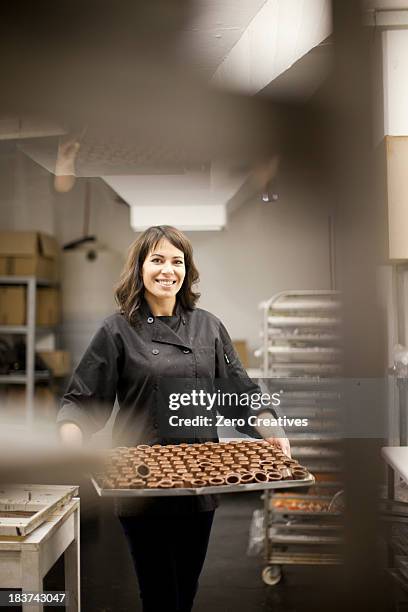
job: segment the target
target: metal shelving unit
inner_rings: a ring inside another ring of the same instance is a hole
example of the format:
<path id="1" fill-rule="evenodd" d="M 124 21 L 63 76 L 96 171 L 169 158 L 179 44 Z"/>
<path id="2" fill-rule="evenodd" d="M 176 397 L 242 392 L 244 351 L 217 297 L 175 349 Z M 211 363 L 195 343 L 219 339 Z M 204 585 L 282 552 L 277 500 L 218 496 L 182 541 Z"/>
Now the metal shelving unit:
<path id="1" fill-rule="evenodd" d="M 279 413 L 292 418 L 308 418 L 308 428 L 285 427 L 290 442 L 293 456 L 317 476 L 317 485 L 314 489 L 314 495 L 305 495 L 305 500 L 328 499 L 341 487 L 341 453 L 338 446 L 339 439 L 338 407 L 340 396 L 336 377 L 340 376 L 342 371 L 341 314 L 340 294 L 335 291 L 282 291 L 260 305 L 263 310 L 262 347 L 256 354 L 262 358 L 262 375 L 268 385 L 280 390 L 281 403 Z M 311 512 L 296 513 L 274 510 L 272 495 L 265 490 L 264 499 L 265 554 L 267 564 L 262 575 L 264 581 L 271 586 L 280 581 L 282 564 L 332 564 L 340 562 L 336 550 L 340 537 L 330 532 L 338 529 L 329 513 Z M 327 480 L 319 481 L 319 476 L 326 476 Z"/>
<path id="2" fill-rule="evenodd" d="M 26 421 L 28 426 L 32 425 L 34 418 L 34 404 L 35 382 L 49 379 L 49 374 L 42 372 L 35 372 L 35 340 L 38 333 L 51 333 L 55 328 L 46 327 L 42 328 L 36 326 L 36 296 L 38 287 L 51 287 L 57 284 L 54 282 L 32 276 L 0 276 L 0 285 L 21 285 L 26 286 L 27 290 L 26 309 L 26 325 L 0 325 L 0 334 L 20 334 L 26 338 L 26 374 L 20 374 L 0 375 L 0 384 L 4 385 L 8 384 L 25 385 L 26 391 Z"/>

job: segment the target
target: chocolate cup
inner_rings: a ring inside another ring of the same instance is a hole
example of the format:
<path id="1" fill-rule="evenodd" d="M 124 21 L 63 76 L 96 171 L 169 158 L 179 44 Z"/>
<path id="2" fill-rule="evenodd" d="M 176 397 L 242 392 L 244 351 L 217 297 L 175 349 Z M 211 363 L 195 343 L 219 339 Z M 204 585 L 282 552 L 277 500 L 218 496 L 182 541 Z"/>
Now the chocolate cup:
<path id="1" fill-rule="evenodd" d="M 281 474 L 278 470 L 275 470 L 268 472 L 267 477 L 268 475 L 268 480 L 269 482 L 282 480 L 282 476 Z"/>
<path id="2" fill-rule="evenodd" d="M 254 480 L 254 474 L 250 472 L 246 471 L 242 473 L 241 474 L 241 484 L 248 484 L 253 482 Z"/>
<path id="3" fill-rule="evenodd" d="M 221 476 L 214 476 L 209 479 L 209 484 L 212 486 L 220 486 L 224 484 L 225 484 L 225 478 L 224 478 Z"/>
<path id="4" fill-rule="evenodd" d="M 235 485 L 240 484 L 241 480 L 241 478 L 239 474 L 233 473 L 228 473 L 225 478 L 225 482 L 226 484 Z"/>
<path id="5" fill-rule="evenodd" d="M 260 470 L 254 470 L 253 473 L 254 478 L 255 482 L 261 483 L 269 481 L 268 480 L 268 474 Z"/>
<path id="6" fill-rule="evenodd" d="M 174 484 L 172 480 L 170 479 L 163 479 L 158 482 L 158 488 L 173 488 Z"/>
<path id="7" fill-rule="evenodd" d="M 173 487 L 176 488 L 183 488 L 184 486 L 184 482 L 181 480 L 173 480 Z"/>
<path id="8" fill-rule="evenodd" d="M 135 466 L 135 472 L 139 478 L 146 478 L 149 476 L 150 472 L 150 468 L 145 463 L 141 463 Z"/>
<path id="9" fill-rule="evenodd" d="M 293 479 L 298 480 L 302 480 L 307 478 L 308 477 L 308 473 L 306 470 L 297 468 L 295 468 L 291 470 L 291 471 Z"/>
<path id="10" fill-rule="evenodd" d="M 269 466 L 262 466 L 263 471 L 267 472 L 266 473 L 280 471 L 272 465 L 267 465 Z"/>
<path id="11" fill-rule="evenodd" d="M 208 481 L 203 479 L 204 478 L 194 478 L 191 482 L 191 486 L 192 484 L 193 488 L 200 488 L 206 486 L 207 486 Z"/>
<path id="12" fill-rule="evenodd" d="M 117 480 L 117 484 L 118 488 L 129 488 L 130 482 L 128 479 L 118 478 Z"/>
<path id="13" fill-rule="evenodd" d="M 209 461 L 203 461 L 198 464 L 200 468 L 213 468 L 213 463 L 212 463 Z"/>
<path id="14" fill-rule="evenodd" d="M 279 469 L 280 472 L 283 480 L 287 480 L 292 479 L 292 472 L 289 468 L 285 467 Z"/>
<path id="15" fill-rule="evenodd" d="M 144 488 L 145 484 L 143 479 L 141 479 L 134 478 L 131 482 L 130 488 L 135 489 L 137 489 Z"/>

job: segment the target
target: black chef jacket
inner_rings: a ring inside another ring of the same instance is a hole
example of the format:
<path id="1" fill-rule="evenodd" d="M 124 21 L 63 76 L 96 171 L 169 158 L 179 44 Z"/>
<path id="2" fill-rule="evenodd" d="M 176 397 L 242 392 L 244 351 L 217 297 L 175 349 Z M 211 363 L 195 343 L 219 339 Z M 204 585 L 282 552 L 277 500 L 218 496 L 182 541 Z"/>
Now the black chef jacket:
<path id="1" fill-rule="evenodd" d="M 111 414 L 116 396 L 120 407 L 113 428 L 113 440 L 115 445 L 132 446 L 143 443 L 202 442 L 209 439 L 218 440 L 216 426 L 201 428 L 176 428 L 174 434 L 168 424 L 168 415 L 181 413 L 215 415 L 215 410 L 209 411 L 198 408 L 172 412 L 168 408 L 168 393 L 190 392 L 195 386 L 211 391 L 217 390 L 249 394 L 260 393 L 260 387 L 250 380 L 241 364 L 225 327 L 217 317 L 202 309 L 184 310 L 178 303 L 174 317 L 153 317 L 147 304 L 143 302 L 132 325 L 118 312 L 106 318 L 92 340 L 74 373 L 66 391 L 57 419 L 59 423 L 74 422 L 88 436 L 103 428 Z M 171 505 L 182 510 L 210 510 L 217 506 L 213 495 L 183 498 L 151 499 L 150 508 L 157 505 L 168 510 Z M 260 437 L 255 429 L 247 425 L 247 418 L 251 411 L 247 406 L 224 406 L 217 402 L 216 411 L 229 417 L 242 417 L 246 424 L 236 428 L 252 437 Z"/>

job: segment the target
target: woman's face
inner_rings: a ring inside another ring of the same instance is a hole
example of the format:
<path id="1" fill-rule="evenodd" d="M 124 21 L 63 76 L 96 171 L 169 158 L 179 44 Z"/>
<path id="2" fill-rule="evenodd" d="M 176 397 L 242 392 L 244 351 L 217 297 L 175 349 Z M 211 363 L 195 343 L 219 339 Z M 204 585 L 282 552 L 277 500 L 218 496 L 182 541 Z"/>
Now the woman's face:
<path id="1" fill-rule="evenodd" d="M 173 245 L 166 239 L 162 239 L 148 255 L 143 263 L 142 272 L 143 281 L 146 293 L 157 299 L 167 299 L 175 296 L 182 286 L 185 276 L 185 262 L 184 253 Z"/>

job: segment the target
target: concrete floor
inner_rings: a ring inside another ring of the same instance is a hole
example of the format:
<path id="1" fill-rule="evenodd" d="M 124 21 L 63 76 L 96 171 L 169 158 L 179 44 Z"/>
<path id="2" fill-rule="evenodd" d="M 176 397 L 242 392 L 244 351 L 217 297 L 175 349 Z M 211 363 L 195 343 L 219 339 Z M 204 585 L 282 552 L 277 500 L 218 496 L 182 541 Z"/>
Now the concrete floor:
<path id="1" fill-rule="evenodd" d="M 225 495 L 216 514 L 208 553 L 195 606 L 194 612 L 256 612 L 270 610 L 277 612 L 304 612 L 330 609 L 335 587 L 336 568 L 330 567 L 291 568 L 284 573 L 284 578 L 279 585 L 272 587 L 265 586 L 261 579 L 261 573 L 264 563 L 260 557 L 247 557 L 248 531 L 253 510 L 261 506 L 259 493 L 241 495 Z M 102 518 L 103 538 L 97 522 L 87 519 L 82 526 L 82 609 L 88 612 L 139 612 L 141 608 L 137 591 L 137 585 L 130 558 L 120 525 L 112 515 L 109 508 L 105 508 Z M 58 563 L 47 578 L 46 588 L 52 590 L 63 587 L 62 563 Z M 158 586 L 160 583 L 160 574 L 165 571 L 165 567 L 158 567 L 157 574 Z"/>

